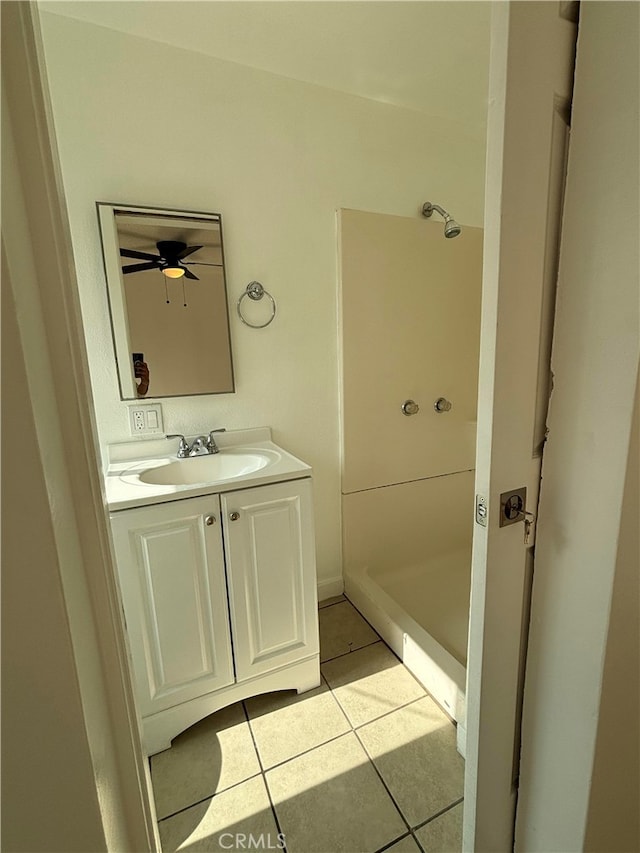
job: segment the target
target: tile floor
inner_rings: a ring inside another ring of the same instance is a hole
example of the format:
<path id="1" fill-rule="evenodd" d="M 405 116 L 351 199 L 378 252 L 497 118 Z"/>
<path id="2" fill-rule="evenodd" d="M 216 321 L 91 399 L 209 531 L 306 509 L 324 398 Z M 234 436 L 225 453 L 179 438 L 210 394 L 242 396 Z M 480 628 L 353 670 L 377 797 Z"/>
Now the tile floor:
<path id="1" fill-rule="evenodd" d="M 349 602 L 343 596 L 321 603 L 320 624 L 322 686 L 301 696 L 291 691 L 258 696 L 213 714 L 176 738 L 171 749 L 150 758 L 161 842 L 165 851 L 284 850 L 288 853 L 420 853 L 460 851 L 464 763 L 456 750 L 455 726 Z"/>

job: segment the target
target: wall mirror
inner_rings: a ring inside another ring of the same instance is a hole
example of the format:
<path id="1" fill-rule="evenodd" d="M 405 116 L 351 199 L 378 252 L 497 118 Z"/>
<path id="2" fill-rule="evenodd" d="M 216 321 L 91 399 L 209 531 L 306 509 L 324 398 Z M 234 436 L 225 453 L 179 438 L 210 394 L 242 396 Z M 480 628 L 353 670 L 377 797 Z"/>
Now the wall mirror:
<path id="1" fill-rule="evenodd" d="M 213 214 L 97 203 L 116 362 L 122 400 L 234 392 L 234 383 L 225 274 L 221 215 Z"/>

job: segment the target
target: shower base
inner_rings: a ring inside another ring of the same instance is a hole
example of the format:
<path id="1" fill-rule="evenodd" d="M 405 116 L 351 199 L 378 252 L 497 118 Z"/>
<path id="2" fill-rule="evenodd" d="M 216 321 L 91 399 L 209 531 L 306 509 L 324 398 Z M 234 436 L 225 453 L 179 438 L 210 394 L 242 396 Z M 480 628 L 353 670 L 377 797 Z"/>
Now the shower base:
<path id="1" fill-rule="evenodd" d="M 436 701 L 458 724 L 458 749 L 464 756 L 465 738 L 465 695 L 466 663 L 471 567 L 471 549 L 466 547 L 457 551 L 432 557 L 420 565 L 401 568 L 391 568 L 373 573 L 366 568 L 345 574 L 345 593 Z"/>

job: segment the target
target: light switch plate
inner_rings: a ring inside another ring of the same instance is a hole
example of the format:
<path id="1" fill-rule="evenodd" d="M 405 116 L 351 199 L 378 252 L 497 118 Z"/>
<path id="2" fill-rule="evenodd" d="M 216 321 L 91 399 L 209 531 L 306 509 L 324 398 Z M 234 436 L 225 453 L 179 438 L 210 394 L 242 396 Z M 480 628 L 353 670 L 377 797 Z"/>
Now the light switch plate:
<path id="1" fill-rule="evenodd" d="M 130 432 L 132 436 L 150 435 L 155 435 L 163 433 L 162 409 L 160 403 L 147 403 L 143 404 L 137 402 L 128 406 L 129 422 Z"/>

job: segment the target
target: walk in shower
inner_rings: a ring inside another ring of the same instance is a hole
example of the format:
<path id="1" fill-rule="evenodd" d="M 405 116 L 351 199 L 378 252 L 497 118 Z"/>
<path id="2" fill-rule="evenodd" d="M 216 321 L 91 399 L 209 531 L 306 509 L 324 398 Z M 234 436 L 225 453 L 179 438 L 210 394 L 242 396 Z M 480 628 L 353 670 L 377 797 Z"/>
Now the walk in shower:
<path id="1" fill-rule="evenodd" d="M 476 417 L 482 266 L 482 228 L 460 227 L 438 205 L 430 205 L 456 226 L 455 240 L 444 238 L 442 222 L 345 210 L 339 216 L 341 287 L 342 495 L 343 549 L 346 594 L 446 711 L 463 726 L 473 518 Z"/>

